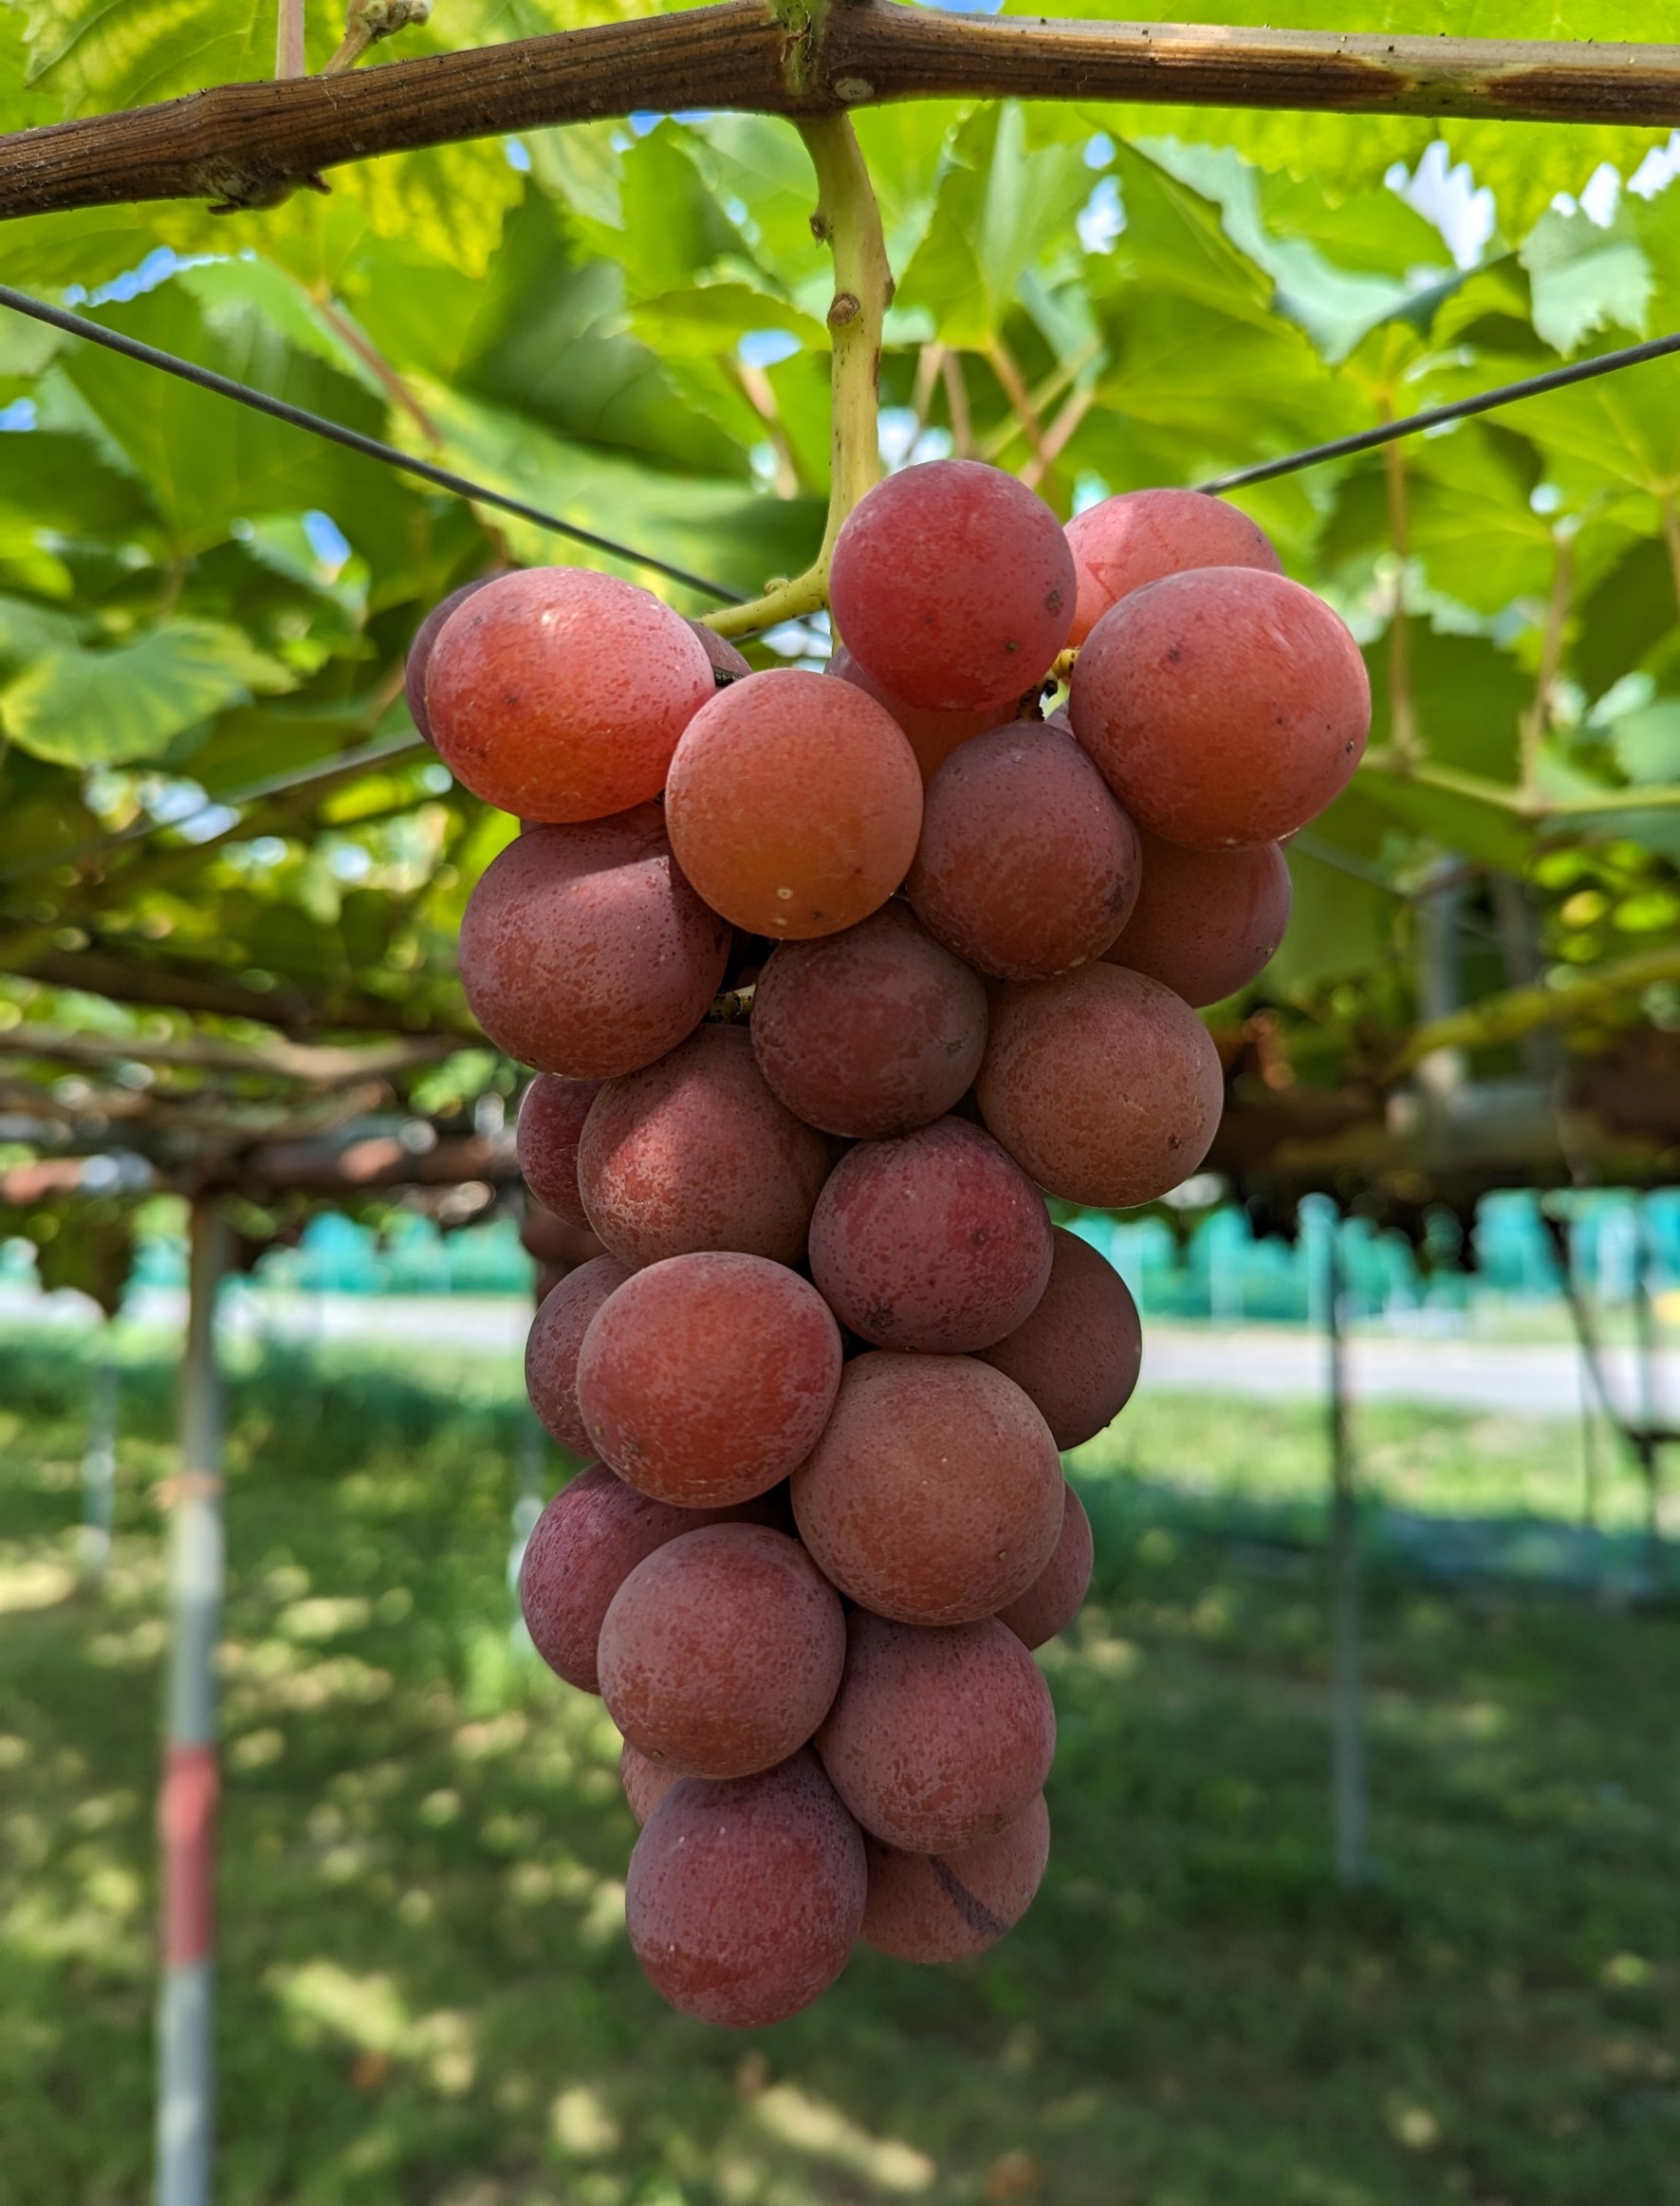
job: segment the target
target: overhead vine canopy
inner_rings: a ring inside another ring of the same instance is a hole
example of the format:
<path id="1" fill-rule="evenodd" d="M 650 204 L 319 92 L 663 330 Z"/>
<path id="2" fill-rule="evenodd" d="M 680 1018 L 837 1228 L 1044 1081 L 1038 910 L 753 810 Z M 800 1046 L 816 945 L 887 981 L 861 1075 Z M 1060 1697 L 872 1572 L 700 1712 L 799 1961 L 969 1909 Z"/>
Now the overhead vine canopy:
<path id="1" fill-rule="evenodd" d="M 507 832 L 416 742 L 400 695 L 401 656 L 424 611 L 490 565 L 579 556 L 533 525 L 476 508 L 11 314 L 0 317 L 0 1042 L 39 1088 L 65 1066 L 29 1038 L 46 1022 L 130 1036 L 141 1078 L 190 1091 L 217 1068 L 146 1062 L 148 1036 L 395 1033 L 471 1046 L 452 946 L 468 890 Z M 1663 130 L 1112 104 L 919 102 L 857 112 L 898 287 L 885 329 L 883 441 L 891 458 L 956 449 L 1016 470 L 1063 512 L 1109 489 L 1198 481 L 1680 324 L 1680 224 Z M 1373 752 L 1355 788 L 1292 853 L 1298 910 L 1284 952 L 1226 1025 L 1259 1116 L 1232 1115 L 1232 1170 L 1383 1119 L 1383 1095 L 1434 1042 L 1484 1049 L 1483 1069 L 1509 1069 L 1523 1033 L 1553 1024 L 1597 1047 L 1597 1103 L 1652 1166 L 1680 1118 L 1626 1106 L 1629 1065 L 1649 1087 L 1680 996 L 1680 365 L 1665 361 L 1238 494 L 1367 644 L 1378 703 Z M 349 163 L 275 206 L 221 214 L 185 201 L 27 215 L 0 231 L 6 279 L 751 596 L 816 550 L 829 482 L 828 265 L 811 240 L 812 174 L 795 130 L 775 117 L 717 113 L 600 120 Z M 273 73 L 273 0 L 0 0 L 0 126 L 17 130 Z M 1304 28 L 1542 38 L 1680 37 L 1680 9 L 1372 8 L 1313 0 L 1288 11 Z M 363 65 L 648 13 L 601 0 L 443 0 Z M 387 1079 L 447 1108 L 499 1074 L 487 1053 L 443 1076 L 424 1051 Z M 305 60 L 320 70 L 345 35 L 338 7 L 308 0 Z M 97 1106 L 105 1074 L 82 1066 L 68 1114 Z M 820 648 L 810 630 L 773 633 L 756 656 Z M 1257 23 L 1259 1 L 1178 14 Z"/>

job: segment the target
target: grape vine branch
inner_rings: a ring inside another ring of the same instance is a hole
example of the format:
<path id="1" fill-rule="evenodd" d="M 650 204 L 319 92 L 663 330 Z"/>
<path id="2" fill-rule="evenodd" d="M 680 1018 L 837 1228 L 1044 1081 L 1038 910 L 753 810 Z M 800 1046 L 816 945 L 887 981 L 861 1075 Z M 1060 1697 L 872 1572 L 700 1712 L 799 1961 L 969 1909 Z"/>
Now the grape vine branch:
<path id="1" fill-rule="evenodd" d="M 1675 127 L 1680 121 L 1680 49 L 1671 46 L 1485 40 L 1224 27 L 955 16 L 877 0 L 724 0 L 719 4 L 349 72 L 224 85 L 154 106 L 83 118 L 0 137 L 0 218 L 157 198 L 212 198 L 234 206 L 268 205 L 333 165 L 386 153 L 648 110 L 725 109 L 810 118 L 905 99 L 1006 98 L 1155 102 Z"/>
<path id="2" fill-rule="evenodd" d="M 820 197 L 810 224 L 815 237 L 828 245 L 834 261 L 835 294 L 827 314 L 831 343 L 831 488 L 823 539 L 813 565 L 798 578 L 773 584 L 760 599 L 707 615 L 707 624 L 725 638 L 741 637 L 826 606 L 828 569 L 836 538 L 849 512 L 879 476 L 877 398 L 883 324 L 894 288 L 877 200 L 850 119 L 840 115 L 801 122 L 800 130 L 816 172 Z"/>

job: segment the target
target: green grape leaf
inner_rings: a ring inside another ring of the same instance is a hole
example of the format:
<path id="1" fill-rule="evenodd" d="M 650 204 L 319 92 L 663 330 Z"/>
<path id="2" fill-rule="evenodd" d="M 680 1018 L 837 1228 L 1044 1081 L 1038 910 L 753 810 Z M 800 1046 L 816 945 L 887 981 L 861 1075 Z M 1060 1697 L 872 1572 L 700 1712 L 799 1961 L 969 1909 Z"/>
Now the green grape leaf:
<path id="1" fill-rule="evenodd" d="M 423 254 L 475 280 L 486 276 L 499 244 L 506 215 L 522 198 L 525 181 L 509 162 L 501 142 L 494 139 L 389 155 L 335 172 L 335 188 L 362 202 L 374 230 L 381 236 L 405 239 Z"/>
<path id="2" fill-rule="evenodd" d="M 928 232 L 906 269 L 896 302 L 902 308 L 926 308 L 942 342 L 960 348 L 982 351 L 996 343 L 1024 275 L 1062 242 L 1091 189 L 1091 177 L 1077 148 L 1061 144 L 1034 147 L 1029 143 L 1025 113 L 1017 102 L 979 108 L 957 131 Z"/>
<path id="3" fill-rule="evenodd" d="M 256 315 L 298 352 L 308 354 L 383 398 L 383 387 L 364 353 L 357 348 L 350 324 L 329 312 L 285 267 L 264 257 L 242 257 L 183 267 L 175 280 L 198 303 L 209 328 L 235 331 L 247 312 Z"/>
<path id="4" fill-rule="evenodd" d="M 1200 480 L 1365 423 L 1352 392 L 1330 379 L 1303 331 L 1283 320 L 1232 317 L 1190 299 L 1142 286 L 1106 295 L 1098 304 L 1111 366 L 1102 379 L 1102 403 L 1086 417 L 1066 450 L 1070 465 L 1092 471 L 1113 489 Z M 1229 402 L 1233 387 L 1246 394 L 1241 407 Z"/>
<path id="5" fill-rule="evenodd" d="M 59 331 L 50 326 L 12 312 L 0 313 L 0 405 L 28 393 L 28 387 L 50 361 L 62 341 Z"/>
<path id="6" fill-rule="evenodd" d="M 10 740 L 35 756 L 80 768 L 157 756 L 173 739 L 257 691 L 279 692 L 292 687 L 292 677 L 277 661 L 254 650 L 239 630 L 200 621 L 173 621 L 132 642 L 102 651 L 62 647 L 38 658 L 0 692 L 0 721 Z"/>
<path id="7" fill-rule="evenodd" d="M 65 116 L 142 105 L 218 83 L 271 74 L 276 46 L 276 0 L 218 0 L 215 8 L 182 6 L 179 0 L 127 0 L 116 9 L 106 0 L 23 0 L 29 54 L 29 81 L 54 95 Z"/>
<path id="8" fill-rule="evenodd" d="M 1579 602 L 1571 667 L 1590 698 L 1601 697 L 1620 677 L 1640 667 L 1653 648 L 1673 631 L 1678 617 L 1675 571 L 1666 545 L 1649 537 L 1631 546 L 1616 564 Z"/>
<path id="9" fill-rule="evenodd" d="M 1630 782 L 1636 784 L 1680 783 L 1680 698 L 1659 697 L 1650 704 L 1619 716 L 1613 725 L 1612 748 L 1617 764 Z"/>
<path id="10" fill-rule="evenodd" d="M 0 449 L 0 546 L 32 544 L 43 536 L 120 543 L 145 539 L 157 533 L 159 519 L 141 481 L 119 468 L 85 436 L 42 426 L 30 434 L 8 436 Z"/>
<path id="11" fill-rule="evenodd" d="M 227 540 L 236 523 L 258 513 L 320 509 L 331 514 L 354 544 L 370 544 L 409 524 L 415 495 L 389 469 L 310 437 L 305 433 L 90 345 L 68 348 L 62 370 L 107 436 L 151 490 L 178 555 L 190 555 Z M 290 346 L 265 317 L 247 306 L 218 315 L 213 330 L 185 286 L 173 281 L 124 307 L 101 310 L 116 325 L 345 424 L 379 436 L 386 426 L 383 411 L 359 384 Z"/>
<path id="12" fill-rule="evenodd" d="M 1668 139 L 1669 131 L 1599 124 L 1504 123 L 1472 119 L 1319 114 L 1291 111 L 1119 104 L 1084 110 L 1092 125 L 1119 137 L 1162 136 L 1230 145 L 1260 166 L 1301 179 L 1324 178 L 1338 196 L 1378 186 L 1396 160 L 1413 166 L 1432 140 L 1444 140 L 1452 162 L 1467 162 L 1479 184 L 1492 189 L 1505 235 L 1520 236 L 1542 214 L 1558 193 L 1578 194 L 1605 161 L 1627 175 Z M 1345 0 L 1293 0 L 1286 20 L 1291 28 L 1338 33 L 1359 32 L 1614 42 L 1680 40 L 1680 9 L 1673 0 L 1655 0 L 1633 17 L 1622 0 L 1583 0 L 1535 6 L 1528 0 L 1480 0 L 1468 8 L 1443 0 L 1395 0 L 1394 5 L 1349 6 Z M 1266 27 L 1277 21 L 1273 0 L 1189 0 L 1173 9 L 1174 22 Z M 1113 20 L 1112 0 L 1060 0 L 1061 16 Z M 1043 19 L 1031 0 L 1005 0 L 1006 14 Z"/>
<path id="13" fill-rule="evenodd" d="M 28 22 L 23 9 L 11 0 L 0 0 L 0 132 L 9 133 L 59 120 L 63 110 L 50 93 L 32 90 L 28 83 Z"/>
<path id="14" fill-rule="evenodd" d="M 796 573 L 814 554 L 822 534 L 822 511 L 815 502 L 753 495 L 736 482 L 655 472 L 620 456 L 563 440 L 524 417 L 442 387 L 422 386 L 428 411 L 441 430 L 451 462 L 482 480 L 639 551 L 644 549 L 750 595 L 773 573 Z M 666 582 L 639 564 L 589 550 L 576 554 L 587 564 L 623 574 L 692 611 L 705 611 L 715 600 L 692 597 L 683 584 Z M 565 542 L 532 525 L 498 515 L 498 525 L 516 556 L 532 564 L 570 557 Z"/>
<path id="15" fill-rule="evenodd" d="M 1409 684 L 1416 732 L 1430 761 L 1510 785 L 1518 772 L 1520 717 L 1532 704 L 1534 679 L 1487 637 L 1437 631 L 1428 621 L 1412 619 L 1407 632 Z M 1373 695 L 1372 746 L 1380 749 L 1391 741 L 1392 636 L 1387 633 L 1367 650 Z"/>
<path id="16" fill-rule="evenodd" d="M 430 373 L 503 407 L 525 413 L 568 438 L 616 447 L 679 473 L 747 475 L 746 453 L 726 420 L 677 383 L 655 351 L 627 333 L 622 272 L 608 260 L 581 258 L 548 204 L 534 196 L 514 213 L 493 272 L 483 287 L 454 287 L 444 314 L 437 311 L 435 287 L 393 265 L 385 248 L 377 266 L 360 273 L 351 294 L 368 333 L 388 354 L 427 366 Z M 764 326 L 782 308 L 761 298 L 752 325 Z M 711 294 L 685 290 L 666 295 L 679 306 Z M 749 294 L 747 287 L 718 286 L 719 292 Z"/>
<path id="17" fill-rule="evenodd" d="M 1587 339 L 1612 326 L 1641 336 L 1646 331 L 1655 279 L 1623 206 L 1610 226 L 1600 226 L 1579 212 L 1570 215 L 1549 209 L 1524 240 L 1519 257 L 1530 279 L 1533 324 L 1538 334 L 1559 353 L 1570 355 Z"/>
<path id="18" fill-rule="evenodd" d="M 620 175 L 621 227 L 605 225 L 573 210 L 578 234 L 600 256 L 620 264 L 628 295 L 635 298 L 680 289 L 729 259 L 751 260 L 746 241 L 703 178 L 695 158 L 701 148 L 676 125 L 665 120 L 623 153 Z"/>
<path id="19" fill-rule="evenodd" d="M 532 160 L 532 172 L 540 186 L 552 196 L 602 228 L 618 230 L 624 224 L 621 186 L 620 124 L 604 120 L 528 133 L 525 141 Z"/>
<path id="20" fill-rule="evenodd" d="M 631 327 L 651 352 L 661 358 L 688 355 L 709 358 L 731 351 L 747 333 L 773 329 L 796 338 L 803 346 L 827 351 L 827 335 L 822 324 L 785 302 L 741 283 L 718 283 L 638 300 L 630 313 Z"/>
<path id="21" fill-rule="evenodd" d="M 1427 785 L 1367 761 L 1360 769 L 1357 787 L 1363 799 L 1391 812 L 1398 822 L 1427 837 L 1440 850 L 1452 852 L 1501 872 L 1522 874 L 1528 853 L 1531 829 L 1502 806 Z"/>
<path id="22" fill-rule="evenodd" d="M 1447 271 L 1440 238 L 1392 192 L 1363 194 L 1331 211 L 1320 191 L 1289 179 L 1265 179 L 1229 148 L 1155 141 L 1146 148 L 1157 165 L 1220 208 L 1225 234 L 1243 256 L 1273 280 L 1275 310 L 1303 327 L 1329 360 L 1343 359 L 1368 331 L 1406 308 L 1415 313 L 1421 278 L 1431 272 L 1455 288 L 1459 279 Z"/>
<path id="23" fill-rule="evenodd" d="M 160 241 L 148 217 L 152 210 L 96 208 L 26 216 L 7 223 L 5 233 L 4 279 L 14 287 L 55 298 L 72 285 L 97 287 L 137 267 Z"/>
<path id="24" fill-rule="evenodd" d="M 1389 823 L 1381 810 L 1365 800 L 1362 782 L 1356 782 L 1287 851 L 1293 896 L 1288 928 L 1265 973 L 1268 990 L 1297 1000 L 1306 999 L 1337 982 L 1393 961 L 1400 899 L 1386 885 L 1380 857 Z"/>
<path id="25" fill-rule="evenodd" d="M 1433 586 L 1460 605 L 1491 615 L 1522 598 L 1543 600 L 1550 589 L 1557 555 L 1552 523 L 1531 506 L 1540 470 L 1527 446 L 1500 429 L 1470 421 L 1441 436 L 1411 442 L 1406 452 L 1411 549 L 1421 561 Z"/>
<path id="26" fill-rule="evenodd" d="M 0 673 L 22 667 L 52 652 L 76 651 L 85 631 L 85 623 L 69 615 L 25 599 L 0 595 Z"/>

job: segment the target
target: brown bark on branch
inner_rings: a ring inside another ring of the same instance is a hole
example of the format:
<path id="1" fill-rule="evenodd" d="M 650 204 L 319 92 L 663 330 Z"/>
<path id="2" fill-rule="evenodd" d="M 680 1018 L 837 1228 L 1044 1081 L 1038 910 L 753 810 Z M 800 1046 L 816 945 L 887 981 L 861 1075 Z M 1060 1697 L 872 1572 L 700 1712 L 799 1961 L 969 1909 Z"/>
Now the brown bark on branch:
<path id="1" fill-rule="evenodd" d="M 483 1047 L 483 1033 L 465 1015 L 439 1010 L 421 1018 L 405 1015 L 402 1006 L 349 989 L 326 986 L 318 997 L 298 985 L 282 984 L 268 992 L 198 964 L 157 962 L 98 946 L 83 951 L 25 950 L 0 936 L 0 970 L 58 987 L 103 996 L 114 1002 L 251 1020 L 293 1036 L 328 1029 L 350 1029 L 364 1033 L 445 1035 L 466 1047 Z"/>
<path id="2" fill-rule="evenodd" d="M 0 1033 L 0 1054 L 40 1058 L 95 1068 L 128 1061 L 175 1067 L 222 1071 L 300 1083 L 307 1086 L 333 1087 L 353 1081 L 378 1079 L 435 1063 L 463 1044 L 453 1037 L 418 1037 L 359 1047 L 300 1045 L 277 1038 L 256 1047 L 201 1035 L 157 1037 L 108 1034 L 26 1024 Z"/>
<path id="3" fill-rule="evenodd" d="M 512 1136 L 449 1138 L 425 1150 L 409 1149 L 396 1137 L 376 1136 L 345 1143 L 278 1143 L 252 1148 L 237 1160 L 236 1173 L 242 1185 L 293 1193 L 353 1194 L 385 1186 L 452 1186 L 475 1179 L 493 1185 L 510 1184 L 519 1177 Z"/>
<path id="4" fill-rule="evenodd" d="M 300 1140 L 260 1142 L 235 1154 L 206 1154 L 195 1159 L 184 1152 L 160 1160 L 125 1135 L 114 1140 L 107 1134 L 88 1138 L 102 1158 L 120 1150 L 152 1165 L 156 1184 L 186 1183 L 257 1196 L 287 1194 L 346 1198 L 382 1188 L 450 1187 L 478 1179 L 497 1188 L 519 1181 L 511 1137 L 443 1139 L 429 1150 L 416 1151 L 385 1135 L 360 1136 L 347 1141 Z M 0 1171 L 0 1206 L 22 1208 L 59 1195 L 77 1195 L 88 1190 L 87 1158 L 78 1154 L 38 1159 Z M 144 1192 L 136 1182 L 126 1192 Z"/>
<path id="5" fill-rule="evenodd" d="M 1445 1048 L 1473 1048 L 1516 1040 L 1540 1029 L 1626 1014 L 1647 989 L 1680 981 L 1680 947 L 1669 945 L 1573 974 L 1565 986 L 1542 982 L 1511 990 L 1423 1024 L 1412 1032 L 1385 1071 L 1390 1080 L 1407 1074 L 1432 1052 Z"/>
<path id="6" fill-rule="evenodd" d="M 1680 124 L 1680 47 L 1364 35 L 1212 27 L 965 17 L 918 10 L 885 0 L 834 0 L 800 31 L 785 28 L 765 0 L 723 0 L 723 4 L 328 77 L 226 85 L 161 105 L 39 128 L 0 139 L 0 217 L 158 198 L 211 198 L 234 208 L 268 204 L 325 168 L 374 155 L 644 110 L 732 109 L 807 117 L 903 99 L 1006 97 L 1673 126 Z"/>

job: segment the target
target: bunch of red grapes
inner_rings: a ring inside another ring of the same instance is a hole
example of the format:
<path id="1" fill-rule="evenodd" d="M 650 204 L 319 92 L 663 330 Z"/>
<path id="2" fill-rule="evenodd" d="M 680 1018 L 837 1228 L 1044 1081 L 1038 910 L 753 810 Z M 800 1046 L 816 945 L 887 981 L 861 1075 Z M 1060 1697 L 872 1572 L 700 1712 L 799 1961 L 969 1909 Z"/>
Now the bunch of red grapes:
<path id="1" fill-rule="evenodd" d="M 574 1687 L 600 1694 L 623 1736 L 623 1789 L 642 1826 L 627 1873 L 628 1933 L 655 1987 L 684 2012 L 740 2028 L 788 2017 L 833 1984 L 858 1939 L 918 1963 L 975 1956 L 1021 1919 L 1046 1866 L 1053 1703 L 1031 1653 L 1075 1616 L 1091 1575 L 1091 1531 L 1060 1460 L 1119 1412 L 1138 1375 L 1138 1317 L 1122 1280 L 1092 1247 L 1051 1222 L 1043 1196 L 1109 1211 L 1154 1201 L 1193 1174 L 1213 1140 L 1224 1091 L 1217 1049 L 1195 1011 L 1250 981 L 1281 940 L 1290 896 L 1282 844 L 1344 788 L 1368 732 L 1369 687 L 1355 640 L 1241 512 L 1192 491 L 1116 496 L 1063 528 L 1037 495 L 993 468 L 954 460 L 906 469 L 868 493 L 839 534 L 831 606 L 843 643 L 826 672 L 763 670 L 631 584 L 570 567 L 505 574 L 458 593 L 423 628 L 410 669 L 416 718 L 464 785 L 523 824 L 476 886 L 461 930 L 461 977 L 486 1035 L 537 1073 L 521 1104 L 518 1154 L 535 1197 L 603 1245 L 542 1301 L 526 1351 L 531 1402 L 563 1446 L 597 1459 L 548 1505 L 525 1553 L 522 1606 L 537 1650 Z M 1077 646 L 1065 708 L 1041 716 L 1068 646 Z"/>

